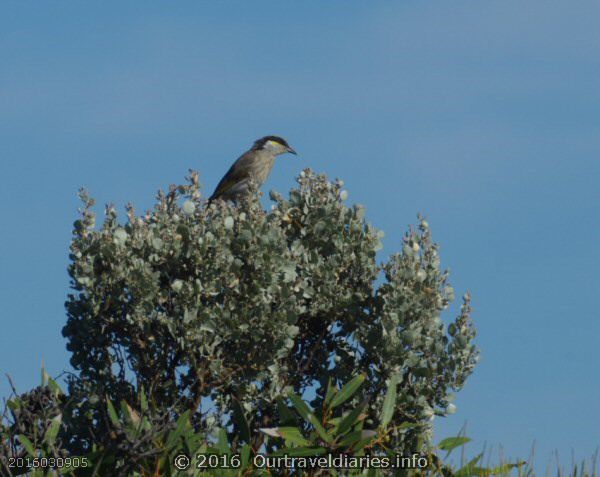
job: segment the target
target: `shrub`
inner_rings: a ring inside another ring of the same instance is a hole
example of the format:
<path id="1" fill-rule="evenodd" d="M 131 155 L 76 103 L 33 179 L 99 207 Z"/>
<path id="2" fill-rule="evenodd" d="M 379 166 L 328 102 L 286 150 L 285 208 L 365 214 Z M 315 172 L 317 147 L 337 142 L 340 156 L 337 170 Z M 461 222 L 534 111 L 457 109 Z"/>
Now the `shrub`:
<path id="1" fill-rule="evenodd" d="M 322 409 L 328 382 L 339 385 L 360 372 L 368 377 L 361 396 L 354 397 L 353 405 L 368 397 L 367 419 L 376 423 L 388 384 L 394 382 L 398 389 L 392 424 L 419 423 L 417 434 L 411 427 L 393 435 L 393 446 L 400 451 L 413 450 L 420 440 L 427 443 L 431 417 L 448 413 L 452 391 L 460 389 L 476 362 L 468 294 L 459 317 L 446 327 L 439 317 L 454 296 L 425 219 L 407 233 L 401 250 L 380 267 L 375 260 L 383 234 L 365 221 L 364 207 L 344 205 L 342 186 L 306 169 L 298 179 L 299 187 L 291 190 L 288 199 L 271 192 L 272 210 L 264 212 L 256 193 L 238 205 L 220 202 L 208 205 L 200 199 L 197 173 L 191 173 L 187 186 L 171 187 L 167 194 L 159 193 L 154 209 L 139 217 L 129 205 L 127 224 L 119 223 L 115 207 L 108 205 L 102 227 L 96 231 L 91 199 L 82 191 L 82 216 L 75 224 L 69 271 L 74 292 L 67 301 L 68 320 L 63 332 L 72 353 L 71 364 L 80 374 L 69 382 L 71 392 L 83 396 L 80 417 L 89 421 L 82 429 L 102 420 L 98 404 L 107 396 L 114 401 L 132 401 L 142 387 L 157 409 L 172 409 L 174 413 L 192 412 L 195 428 L 210 432 L 222 423 L 229 422 L 235 405 L 248 417 L 253 436 L 260 441 L 258 429 L 278 421 L 277 398 L 291 391 L 304 397 L 312 392 L 311 406 Z M 91 445 L 91 437 L 81 434 L 81 439 Z"/>
<path id="2" fill-rule="evenodd" d="M 423 217 L 405 234 L 401 250 L 379 266 L 376 257 L 384 235 L 367 222 L 362 205 L 346 206 L 342 183 L 305 169 L 287 198 L 273 191 L 271 210 L 264 211 L 257 192 L 237 204 L 219 201 L 208 204 L 201 199 L 197 173 L 191 172 L 187 184 L 159 192 L 154 209 L 140 216 L 128 205 L 126 223 L 119 222 L 115 206 L 107 205 L 103 222 L 97 229 L 92 199 L 82 190 L 83 207 L 74 227 L 69 269 L 72 291 L 66 303 L 68 319 L 63 331 L 75 373 L 68 377 L 66 394 L 51 380 L 30 394 L 13 397 L 9 410 L 30 409 L 46 394 L 52 399 L 11 426 L 1 425 L 3 456 L 77 455 L 87 457 L 97 475 L 175 475 L 172 460 L 176 453 L 212 450 L 224 453 L 241 452 L 247 466 L 250 454 L 291 452 L 403 453 L 432 452 L 431 434 L 433 418 L 453 412 L 452 393 L 460 389 L 476 364 L 478 352 L 473 343 L 475 333 L 470 320 L 470 297 L 465 294 L 459 316 L 446 326 L 440 316 L 455 297 L 446 272 L 441 269 L 438 248 Z"/>

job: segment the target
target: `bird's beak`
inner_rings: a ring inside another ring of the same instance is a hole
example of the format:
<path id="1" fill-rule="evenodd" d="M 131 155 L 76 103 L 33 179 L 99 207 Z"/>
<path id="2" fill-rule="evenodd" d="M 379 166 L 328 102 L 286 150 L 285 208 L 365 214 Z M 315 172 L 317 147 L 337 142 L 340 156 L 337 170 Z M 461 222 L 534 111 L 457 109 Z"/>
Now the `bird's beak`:
<path id="1" fill-rule="evenodd" d="M 289 147 L 287 147 L 287 152 L 292 154 L 297 155 L 297 153 L 293 148 Z"/>

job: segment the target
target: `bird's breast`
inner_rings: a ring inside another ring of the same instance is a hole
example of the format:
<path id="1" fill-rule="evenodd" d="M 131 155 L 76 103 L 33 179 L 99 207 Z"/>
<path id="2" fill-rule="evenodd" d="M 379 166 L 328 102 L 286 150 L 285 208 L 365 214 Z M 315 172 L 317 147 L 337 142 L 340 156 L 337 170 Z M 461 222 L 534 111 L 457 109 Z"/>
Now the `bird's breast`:
<path id="1" fill-rule="evenodd" d="M 260 184 L 264 183 L 269 175 L 273 167 L 275 160 L 275 156 L 266 155 L 262 156 L 262 155 L 256 158 L 254 171 L 253 172 L 256 179 Z"/>

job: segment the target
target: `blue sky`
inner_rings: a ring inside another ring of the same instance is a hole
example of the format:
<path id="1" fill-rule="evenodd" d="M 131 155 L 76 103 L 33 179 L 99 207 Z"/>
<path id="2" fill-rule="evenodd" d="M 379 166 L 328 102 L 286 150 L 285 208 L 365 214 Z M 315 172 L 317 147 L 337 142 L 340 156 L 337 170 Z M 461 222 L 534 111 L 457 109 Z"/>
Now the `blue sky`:
<path id="1" fill-rule="evenodd" d="M 454 1 L 378 2 L 107 2 L 2 2 L 0 9 L 0 186 L 0 297 L 1 301 L 0 372 L 10 374 L 22 392 L 38 383 L 42 359 L 52 375 L 67 369 L 68 357 L 60 331 L 65 321 L 63 305 L 68 288 L 67 253 L 79 186 L 87 187 L 100 204 L 133 202 L 139 210 L 150 206 L 157 189 L 182 180 L 189 167 L 198 170 L 209 194 L 230 163 L 257 138 L 266 134 L 283 134 L 300 154 L 279 161 L 265 189 L 288 190 L 304 166 L 345 180 L 350 202 L 365 203 L 370 221 L 387 233 L 382 258 L 400 248 L 402 235 L 419 211 L 427 216 L 458 293 L 471 290 L 483 360 L 457 399 L 458 413 L 437 424 L 439 438 L 455 433 L 465 421 L 476 446 L 503 446 L 505 455 L 526 457 L 535 439 L 538 466 L 543 468 L 556 448 L 564 462 L 588 456 L 600 445 L 600 381 L 599 360 L 600 178 L 600 28 L 600 4 L 592 1 Z M 0 379 L 0 396 L 8 395 L 8 382 Z"/>

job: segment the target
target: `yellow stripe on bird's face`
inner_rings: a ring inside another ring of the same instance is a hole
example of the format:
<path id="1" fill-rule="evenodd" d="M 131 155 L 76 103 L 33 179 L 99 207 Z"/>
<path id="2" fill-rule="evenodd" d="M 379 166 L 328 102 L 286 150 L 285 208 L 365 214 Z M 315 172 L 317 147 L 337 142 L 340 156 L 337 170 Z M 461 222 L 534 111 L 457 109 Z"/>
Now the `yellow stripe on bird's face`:
<path id="1" fill-rule="evenodd" d="M 279 142 L 275 140 L 268 140 L 263 146 L 262 148 L 267 151 L 270 151 L 275 154 L 279 154 L 283 153 L 286 149 L 284 145 Z"/>

